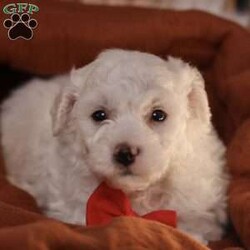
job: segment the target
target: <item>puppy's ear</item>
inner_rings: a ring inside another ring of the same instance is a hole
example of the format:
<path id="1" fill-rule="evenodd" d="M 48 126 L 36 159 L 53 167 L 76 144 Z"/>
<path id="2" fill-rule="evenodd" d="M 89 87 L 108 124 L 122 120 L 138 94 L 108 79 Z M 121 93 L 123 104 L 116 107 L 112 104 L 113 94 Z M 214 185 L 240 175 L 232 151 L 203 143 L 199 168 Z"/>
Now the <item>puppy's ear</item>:
<path id="1" fill-rule="evenodd" d="M 195 121 L 199 121 L 205 125 L 209 125 L 211 115 L 208 103 L 208 101 L 203 78 L 199 71 L 195 68 L 184 62 L 180 59 L 169 56 L 167 61 L 168 69 L 175 73 L 175 77 L 177 76 L 179 84 L 176 87 L 176 91 L 183 93 L 188 99 L 188 107 L 190 112 L 190 118 Z"/>
<path id="2" fill-rule="evenodd" d="M 74 69 L 73 68 L 70 74 L 69 86 L 64 87 L 56 98 L 55 101 L 54 105 L 51 111 L 52 121 L 52 125 L 53 135 L 56 136 L 64 130 L 69 124 L 69 123 L 72 119 L 72 117 L 71 112 L 78 98 L 80 92 L 83 88 L 89 74 L 93 66 L 93 62 L 84 67 L 76 70 Z"/>
<path id="3" fill-rule="evenodd" d="M 188 95 L 188 99 L 190 111 L 191 118 L 194 119 L 198 120 L 204 124 L 205 125 L 209 125 L 211 115 L 208 103 L 207 95 L 205 90 L 203 77 L 201 75 L 196 68 L 192 68 L 193 78 L 191 82 L 191 88 L 189 88 Z"/>
<path id="4" fill-rule="evenodd" d="M 63 129 L 67 126 L 70 120 L 70 114 L 73 108 L 78 96 L 78 93 L 75 87 L 66 87 L 59 93 L 60 94 L 56 97 L 54 105 L 51 111 L 52 121 L 52 127 L 53 135 L 56 136 L 61 133 Z"/>

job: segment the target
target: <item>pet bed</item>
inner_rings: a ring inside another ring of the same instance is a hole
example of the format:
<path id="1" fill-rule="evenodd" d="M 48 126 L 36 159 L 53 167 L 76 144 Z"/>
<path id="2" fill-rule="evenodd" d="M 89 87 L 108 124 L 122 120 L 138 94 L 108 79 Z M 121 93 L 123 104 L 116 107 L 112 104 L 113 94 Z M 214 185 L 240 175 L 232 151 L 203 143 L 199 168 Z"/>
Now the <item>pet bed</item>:
<path id="1" fill-rule="evenodd" d="M 235 24 L 205 13 L 194 11 L 179 12 L 123 7 L 85 6 L 75 3 L 48 1 L 29 1 L 39 6 L 40 11 L 31 15 L 36 19 L 38 26 L 32 30 L 35 34 L 31 40 L 18 39 L 13 41 L 8 38 L 8 29 L 1 24 L 10 16 L 1 11 L 0 18 L 0 65 L 1 99 L 7 97 L 11 89 L 19 85 L 25 80 L 33 76 L 47 77 L 65 72 L 74 67 L 82 66 L 92 61 L 101 50 L 109 48 L 121 48 L 145 51 L 165 58 L 169 55 L 181 57 L 200 69 L 206 81 L 206 87 L 213 116 L 213 122 L 221 138 L 227 146 L 228 167 L 232 175 L 229 193 L 228 209 L 231 225 L 224 240 L 210 244 L 211 249 L 240 249 L 236 247 L 250 249 L 250 110 L 250 33 L 246 30 Z M 4 176 L 4 165 L 2 160 L 0 167 L 0 248 L 21 250 L 42 249 L 52 250 L 57 249 L 188 249 L 208 249 L 177 230 L 159 223 L 138 218 L 122 217 L 114 219 L 111 223 L 105 226 L 88 227 L 69 225 L 47 218 L 41 214 L 33 198 L 23 191 L 9 184 Z M 10 2 L 1 0 L 1 9 Z"/>

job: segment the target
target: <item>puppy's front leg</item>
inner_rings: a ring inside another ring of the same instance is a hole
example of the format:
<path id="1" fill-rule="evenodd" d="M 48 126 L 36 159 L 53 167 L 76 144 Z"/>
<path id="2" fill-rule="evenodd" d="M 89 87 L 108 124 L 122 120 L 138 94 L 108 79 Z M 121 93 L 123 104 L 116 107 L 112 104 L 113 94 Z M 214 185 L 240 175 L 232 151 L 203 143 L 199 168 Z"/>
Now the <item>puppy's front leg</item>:
<path id="1" fill-rule="evenodd" d="M 201 217 L 199 216 L 195 217 L 195 215 L 191 218 L 183 220 L 180 217 L 180 220 L 178 224 L 178 229 L 188 234 L 195 239 L 200 242 L 206 245 L 207 245 L 209 241 L 213 241 L 221 239 L 221 238 L 223 234 L 223 224 L 219 221 L 218 220 L 215 213 L 208 213 L 207 211 L 207 217 Z"/>

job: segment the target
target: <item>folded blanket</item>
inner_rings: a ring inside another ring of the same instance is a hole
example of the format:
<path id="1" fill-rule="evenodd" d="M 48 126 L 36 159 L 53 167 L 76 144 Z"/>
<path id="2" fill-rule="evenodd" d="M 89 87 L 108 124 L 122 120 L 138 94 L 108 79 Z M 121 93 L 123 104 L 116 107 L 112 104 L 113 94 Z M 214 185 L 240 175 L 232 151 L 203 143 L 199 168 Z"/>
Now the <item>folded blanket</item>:
<path id="1" fill-rule="evenodd" d="M 0 12 L 0 79 L 1 85 L 0 94 L 1 98 L 6 96 L 11 88 L 33 75 L 47 76 L 62 73 L 72 68 L 87 64 L 102 50 L 108 48 L 122 48 L 146 51 L 165 58 L 169 55 L 181 57 L 199 68 L 202 72 L 206 82 L 206 87 L 213 116 L 213 122 L 220 136 L 227 146 L 228 166 L 232 174 L 232 178 L 229 193 L 229 216 L 236 233 L 232 233 L 227 240 L 211 244 L 212 249 L 224 249 L 230 246 L 241 246 L 250 249 L 250 100 L 250 36 L 249 32 L 234 24 L 211 15 L 195 11 L 180 12 L 144 9 L 125 7 L 84 6 L 77 4 L 44 0 L 44 1 L 28 1 L 39 6 L 40 11 L 31 15 L 36 19 L 38 26 L 33 30 L 34 34 L 33 38 L 27 41 L 22 39 L 11 41 L 7 36 L 8 31 L 2 24 L 10 15 Z M 137 218 L 121 217 L 102 227 L 77 227 L 65 224 L 46 218 L 41 214 L 34 200 L 27 193 L 12 186 L 5 180 L 3 164 L 0 165 L 0 249 L 140 249 L 207 249 L 178 231 L 161 224 Z M 2 9 L 10 1 L 1 1 L 0 5 Z"/>

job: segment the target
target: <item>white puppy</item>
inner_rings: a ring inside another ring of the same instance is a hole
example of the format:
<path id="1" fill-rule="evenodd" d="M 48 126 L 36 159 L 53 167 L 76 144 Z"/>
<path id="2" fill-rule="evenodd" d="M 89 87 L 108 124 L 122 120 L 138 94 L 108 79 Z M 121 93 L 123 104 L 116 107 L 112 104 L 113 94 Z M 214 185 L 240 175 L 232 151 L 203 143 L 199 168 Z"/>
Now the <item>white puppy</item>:
<path id="1" fill-rule="evenodd" d="M 32 194 L 37 200 L 39 205 L 47 215 L 67 222 L 83 224 L 87 200 L 100 182 L 105 179 L 114 187 L 122 189 L 130 198 L 134 210 L 140 214 L 159 209 L 169 209 L 176 210 L 178 215 L 178 227 L 204 243 L 221 237 L 222 227 L 226 220 L 226 205 L 227 175 L 224 169 L 225 161 L 224 156 L 225 148 L 218 138 L 211 124 L 209 107 L 202 77 L 196 69 L 178 59 L 169 58 L 167 62 L 151 54 L 122 50 L 109 50 L 100 54 L 96 60 L 85 67 L 73 71 L 69 74 L 46 81 L 36 79 L 14 93 L 2 106 L 2 142 L 7 169 L 8 179 L 14 184 Z"/>

